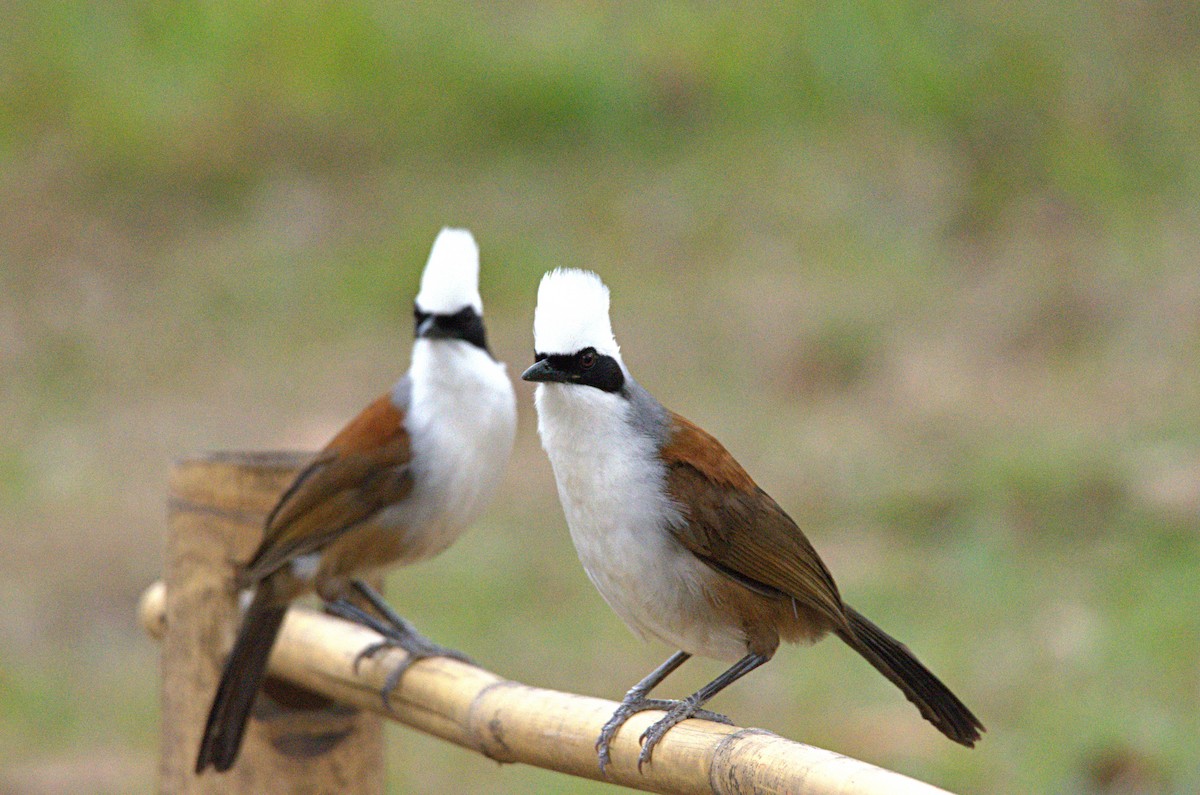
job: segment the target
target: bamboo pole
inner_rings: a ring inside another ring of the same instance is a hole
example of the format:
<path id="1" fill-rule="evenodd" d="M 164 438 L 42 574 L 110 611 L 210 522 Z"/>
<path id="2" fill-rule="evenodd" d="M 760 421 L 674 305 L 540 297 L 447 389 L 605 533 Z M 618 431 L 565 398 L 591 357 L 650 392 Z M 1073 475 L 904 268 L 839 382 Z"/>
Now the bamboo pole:
<path id="1" fill-rule="evenodd" d="M 272 673 L 337 701 L 378 713 L 501 762 L 517 762 L 651 792 L 680 793 L 827 795 L 946 795 L 944 790 L 846 756 L 790 741 L 768 732 L 691 719 L 671 730 L 657 748 L 652 763 L 637 771 L 638 737 L 662 712 L 647 712 L 634 716 L 616 737 L 607 780 L 599 770 L 593 742 L 616 706 L 615 702 L 527 686 L 459 661 L 439 657 L 421 661 L 408 670 L 390 699 L 391 712 L 384 708 L 379 693 L 390 671 L 404 659 L 404 651 L 390 650 L 363 661 L 356 672 L 353 664 L 359 651 L 379 639 L 371 630 L 306 608 L 291 609 L 271 659 Z M 159 638 L 167 629 L 165 585 L 157 582 L 144 593 L 139 609 L 141 621 L 150 634 Z"/>

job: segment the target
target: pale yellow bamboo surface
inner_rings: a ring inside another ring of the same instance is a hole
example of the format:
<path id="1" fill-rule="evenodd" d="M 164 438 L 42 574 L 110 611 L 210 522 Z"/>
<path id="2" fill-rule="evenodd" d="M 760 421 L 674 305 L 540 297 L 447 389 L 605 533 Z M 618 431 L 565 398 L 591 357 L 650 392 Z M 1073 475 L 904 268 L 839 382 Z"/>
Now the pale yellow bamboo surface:
<path id="1" fill-rule="evenodd" d="M 389 671 L 403 658 L 404 651 L 389 651 L 363 662 L 356 674 L 352 664 L 359 651 L 379 638 L 372 631 L 306 608 L 292 608 L 271 658 L 272 673 L 351 705 L 376 712 L 499 761 L 521 763 L 652 792 L 673 793 L 788 793 L 792 795 L 856 794 L 929 795 L 946 791 L 861 761 L 785 739 L 768 732 L 691 719 L 672 730 L 656 749 L 652 763 L 637 772 L 638 736 L 663 713 L 649 712 L 634 716 L 616 738 L 607 780 L 599 770 L 593 742 L 617 704 L 610 701 L 527 686 L 461 662 L 442 658 L 421 661 L 406 673 L 391 700 L 393 715 L 383 708 L 379 693 Z M 139 609 L 141 621 L 150 634 L 160 638 L 165 628 L 165 585 L 156 582 L 143 595 Z"/>

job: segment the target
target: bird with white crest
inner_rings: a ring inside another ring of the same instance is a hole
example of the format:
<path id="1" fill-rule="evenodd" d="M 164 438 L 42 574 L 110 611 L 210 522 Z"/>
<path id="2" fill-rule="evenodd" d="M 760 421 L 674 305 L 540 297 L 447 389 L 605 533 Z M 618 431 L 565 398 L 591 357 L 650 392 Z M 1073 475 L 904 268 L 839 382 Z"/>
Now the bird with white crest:
<path id="1" fill-rule="evenodd" d="M 609 290 L 593 272 L 561 268 L 545 275 L 539 287 L 534 322 L 535 362 L 521 377 L 538 384 L 535 394 L 540 439 L 551 463 L 569 531 L 588 576 L 614 611 L 639 635 L 661 641 L 679 650 L 630 690 L 598 736 L 597 749 L 602 772 L 612 761 L 610 745 L 626 721 L 635 713 L 656 708 L 666 713 L 642 734 L 638 768 L 651 761 L 654 748 L 671 728 L 691 717 L 729 721 L 702 708 L 718 692 L 771 659 L 781 642 L 813 642 L 832 632 L 900 688 L 926 719 L 953 741 L 971 747 L 984 727 L 965 705 L 905 647 L 844 602 L 830 573 L 802 531 L 714 437 L 664 406 L 632 378 L 621 356 L 609 319 Z M 731 663 L 728 669 L 687 698 L 678 701 L 649 698 L 650 691 L 694 654 Z"/>
<path id="2" fill-rule="evenodd" d="M 386 644 L 404 648 L 410 656 L 387 683 L 392 689 L 406 666 L 427 656 L 464 656 L 422 637 L 359 578 L 383 567 L 412 563 L 434 556 L 452 544 L 492 498 L 509 459 L 515 435 L 515 398 L 505 365 L 494 358 L 488 346 L 478 285 L 479 252 L 470 231 L 446 228 L 435 239 L 414 304 L 414 340 L 408 373 L 348 423 L 301 471 L 267 517 L 262 542 L 235 584 L 253 593 L 217 689 L 199 749 L 195 772 L 227 770 L 236 759 L 254 700 L 265 675 L 268 658 L 291 600 L 315 591 L 335 613 L 361 621 L 383 633 Z M 365 607 L 351 601 L 352 595 L 365 600 Z"/>

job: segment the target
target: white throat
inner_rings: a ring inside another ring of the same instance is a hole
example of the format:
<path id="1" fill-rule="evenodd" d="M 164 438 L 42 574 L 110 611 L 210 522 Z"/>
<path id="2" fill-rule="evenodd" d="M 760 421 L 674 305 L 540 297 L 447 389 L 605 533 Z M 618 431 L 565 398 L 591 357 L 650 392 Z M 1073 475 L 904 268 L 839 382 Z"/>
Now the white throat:
<path id="1" fill-rule="evenodd" d="M 435 554 L 450 544 L 474 520 L 490 500 L 503 475 L 514 442 L 516 417 L 515 398 L 504 364 L 493 360 L 484 350 L 464 341 L 418 339 L 414 343 L 409 376 L 397 385 L 397 392 L 408 390 L 406 425 L 411 440 L 414 493 L 404 508 L 413 512 L 406 524 L 422 528 L 421 558 Z"/>

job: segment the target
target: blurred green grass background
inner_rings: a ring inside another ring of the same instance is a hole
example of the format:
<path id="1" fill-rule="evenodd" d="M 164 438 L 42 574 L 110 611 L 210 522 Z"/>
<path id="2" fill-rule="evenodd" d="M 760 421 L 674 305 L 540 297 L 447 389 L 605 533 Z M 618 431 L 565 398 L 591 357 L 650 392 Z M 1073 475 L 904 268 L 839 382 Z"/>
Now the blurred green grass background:
<path id="1" fill-rule="evenodd" d="M 0 789 L 11 792 L 121 792 L 153 790 L 157 734 L 156 647 L 134 625 L 135 598 L 161 569 L 165 480 L 172 459 L 204 449 L 313 448 L 407 367 L 410 304 L 429 245 L 442 224 L 470 226 L 483 247 L 483 292 L 493 345 L 515 375 L 531 358 L 530 318 L 539 274 L 559 264 L 597 269 L 613 288 L 615 328 L 633 373 L 662 400 L 715 433 L 806 529 L 852 602 L 911 646 L 978 713 L 990 731 L 970 753 L 942 740 L 884 680 L 837 643 L 791 648 L 713 703 L 736 719 L 967 792 L 1197 792 L 1200 733 L 1200 412 L 1200 11 L 1186 2 L 752 4 L 424 3 L 262 4 L 230 0 L 203 4 L 8 2 L 0 37 L 0 512 Z M 529 388 L 519 382 L 519 444 L 502 494 L 477 528 L 441 558 L 390 577 L 389 598 L 420 627 L 503 674 L 544 686 L 616 698 L 672 650 L 635 640 L 595 594 L 575 559 L 536 434 Z M 607 787 L 489 761 L 397 727 L 387 744 L 392 792 L 605 792 Z M 721 669 L 695 661 L 669 682 L 668 694 L 687 694 Z"/>

